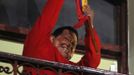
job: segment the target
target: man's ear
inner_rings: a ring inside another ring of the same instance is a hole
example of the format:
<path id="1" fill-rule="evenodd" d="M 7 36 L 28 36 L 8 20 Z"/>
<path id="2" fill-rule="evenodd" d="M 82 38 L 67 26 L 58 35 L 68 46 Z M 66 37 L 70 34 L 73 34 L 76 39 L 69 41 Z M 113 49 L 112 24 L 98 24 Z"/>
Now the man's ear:
<path id="1" fill-rule="evenodd" d="M 50 38 L 51 43 L 55 42 L 54 41 L 55 36 L 51 35 Z"/>

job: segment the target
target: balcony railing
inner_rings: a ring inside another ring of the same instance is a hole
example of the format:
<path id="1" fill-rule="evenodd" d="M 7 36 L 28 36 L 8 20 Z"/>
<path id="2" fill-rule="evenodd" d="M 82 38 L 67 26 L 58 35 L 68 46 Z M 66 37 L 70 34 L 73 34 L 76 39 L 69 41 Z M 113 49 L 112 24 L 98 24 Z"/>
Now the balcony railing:
<path id="1" fill-rule="evenodd" d="M 55 72 L 56 75 L 60 75 L 62 74 L 64 75 L 64 73 L 71 73 L 73 75 L 125 75 L 127 74 L 123 74 L 115 72 L 107 71 L 109 70 L 96 69 L 88 67 L 80 66 L 76 66 L 68 64 L 61 63 L 57 62 L 55 62 L 44 60 L 32 58 L 26 57 L 19 55 L 9 53 L 1 52 L 0 53 L 0 75 L 2 75 L 4 73 L 7 75 L 31 75 L 30 72 L 23 72 L 22 74 L 22 70 L 24 66 L 36 68 L 37 69 L 36 71 L 37 73 L 35 74 L 40 75 L 40 72 L 38 72 L 42 69 L 44 70 L 48 70 L 48 69 L 54 72 Z M 10 66 L 6 65 L 2 65 L 1 63 L 3 63 L 1 62 L 10 64 Z"/>

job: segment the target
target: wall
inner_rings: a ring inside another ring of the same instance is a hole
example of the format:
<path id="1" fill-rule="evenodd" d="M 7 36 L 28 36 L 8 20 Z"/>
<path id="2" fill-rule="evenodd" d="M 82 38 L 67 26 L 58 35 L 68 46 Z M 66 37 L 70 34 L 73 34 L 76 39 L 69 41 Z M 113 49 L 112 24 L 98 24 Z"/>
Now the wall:
<path id="1" fill-rule="evenodd" d="M 22 55 L 22 50 L 23 52 L 22 48 L 23 50 L 23 44 L 21 43 L 11 41 L 5 40 L 0 39 L 0 51 L 5 52 L 16 54 Z"/>
<path id="2" fill-rule="evenodd" d="M 129 46 L 127 47 L 129 48 L 128 51 L 129 49 L 128 54 L 128 62 L 130 75 L 134 75 L 134 63 L 133 65 L 134 61 L 134 34 L 133 36 L 134 32 L 134 0 L 128 0 L 128 42 Z"/>

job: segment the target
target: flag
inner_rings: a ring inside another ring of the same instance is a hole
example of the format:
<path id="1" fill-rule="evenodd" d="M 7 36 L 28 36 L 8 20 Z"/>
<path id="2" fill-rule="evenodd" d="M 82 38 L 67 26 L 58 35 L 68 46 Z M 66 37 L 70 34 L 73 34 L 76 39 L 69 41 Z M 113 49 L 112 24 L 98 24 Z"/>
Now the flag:
<path id="1" fill-rule="evenodd" d="M 79 28 L 82 26 L 87 19 L 87 15 L 86 17 L 83 13 L 83 10 L 85 5 L 88 5 L 88 0 L 75 0 L 76 2 L 77 11 L 77 15 L 79 22 L 74 25 L 74 28 L 78 29 Z"/>

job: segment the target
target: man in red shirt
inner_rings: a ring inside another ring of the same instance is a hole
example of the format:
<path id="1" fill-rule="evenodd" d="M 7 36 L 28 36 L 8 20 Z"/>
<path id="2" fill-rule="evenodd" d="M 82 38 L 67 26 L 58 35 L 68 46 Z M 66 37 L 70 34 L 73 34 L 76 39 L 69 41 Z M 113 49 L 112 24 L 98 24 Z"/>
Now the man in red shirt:
<path id="1" fill-rule="evenodd" d="M 34 26 L 27 37 L 25 41 L 23 55 L 26 56 L 40 59 L 45 60 L 54 61 L 62 63 L 75 65 L 84 66 L 95 68 L 99 65 L 101 56 L 100 53 L 101 46 L 99 38 L 96 32 L 95 33 L 95 29 L 93 29 L 94 39 L 94 40 L 96 43 L 96 45 L 95 47 L 94 43 L 92 40 L 90 28 L 93 24 L 93 19 L 91 10 L 89 6 L 85 6 L 84 12 L 88 17 L 88 24 L 86 28 L 86 35 L 84 40 L 85 40 L 86 51 L 85 54 L 78 63 L 74 63 L 68 60 L 71 58 L 75 51 L 78 40 L 78 34 L 76 30 L 72 27 L 66 26 L 67 27 L 62 27 L 58 29 L 54 32 L 52 33 L 53 30 L 55 26 L 64 0 L 48 0 L 44 8 L 43 9 L 41 16 L 38 18 Z M 56 75 L 56 73 L 46 70 L 48 71 L 41 71 L 40 75 L 45 75 L 43 74 L 50 75 Z M 32 74 L 32 75 L 36 75 L 36 70 L 32 68 L 23 68 L 26 70 L 30 70 Z M 97 52 L 96 50 L 96 46 L 97 46 Z"/>

